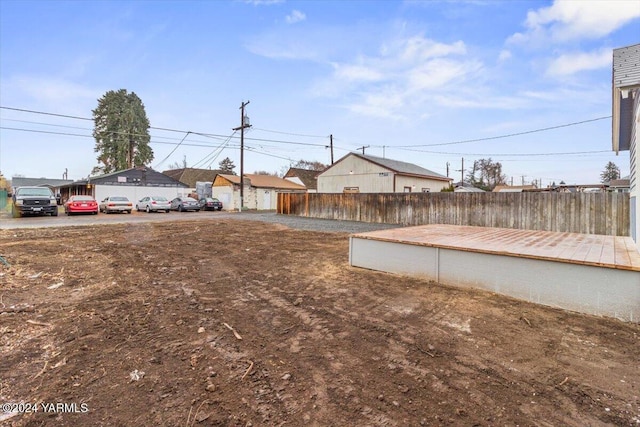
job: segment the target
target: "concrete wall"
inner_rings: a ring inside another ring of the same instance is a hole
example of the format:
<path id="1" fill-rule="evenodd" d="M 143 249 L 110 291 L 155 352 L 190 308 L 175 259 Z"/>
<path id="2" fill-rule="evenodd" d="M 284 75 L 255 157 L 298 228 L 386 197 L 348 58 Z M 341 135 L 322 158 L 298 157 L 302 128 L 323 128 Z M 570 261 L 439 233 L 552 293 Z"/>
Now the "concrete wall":
<path id="1" fill-rule="evenodd" d="M 451 286 L 477 288 L 544 305 L 591 314 L 613 317 L 626 321 L 640 322 L 640 285 L 637 271 L 632 271 L 534 259 L 455 250 L 350 237 L 349 265 L 375 270 L 423 278 Z"/>
<path id="2" fill-rule="evenodd" d="M 190 190 L 189 188 L 175 187 L 153 187 L 135 186 L 99 185 L 95 185 L 94 190 L 94 197 L 98 202 L 109 196 L 123 196 L 128 197 L 131 202 L 135 205 L 135 203 L 144 197 L 149 196 L 163 196 L 170 200 L 179 196 L 186 196 Z"/>

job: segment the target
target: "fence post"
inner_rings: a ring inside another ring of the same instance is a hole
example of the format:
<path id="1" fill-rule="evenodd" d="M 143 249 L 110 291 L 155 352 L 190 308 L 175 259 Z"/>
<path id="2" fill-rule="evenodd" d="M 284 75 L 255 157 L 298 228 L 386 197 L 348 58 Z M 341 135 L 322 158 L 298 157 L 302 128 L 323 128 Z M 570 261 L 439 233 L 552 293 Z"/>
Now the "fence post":
<path id="1" fill-rule="evenodd" d="M 305 216 L 308 217 L 309 217 L 309 194 L 307 191 L 305 194 Z"/>

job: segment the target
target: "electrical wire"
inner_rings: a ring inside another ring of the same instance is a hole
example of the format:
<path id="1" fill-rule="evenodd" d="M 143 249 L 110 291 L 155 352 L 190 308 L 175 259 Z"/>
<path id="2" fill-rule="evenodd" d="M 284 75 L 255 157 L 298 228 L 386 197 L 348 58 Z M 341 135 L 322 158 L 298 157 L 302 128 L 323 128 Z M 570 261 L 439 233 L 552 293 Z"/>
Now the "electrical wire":
<path id="1" fill-rule="evenodd" d="M 201 164 L 205 165 L 207 161 L 209 166 L 219 157 L 219 156 L 224 148 L 230 141 L 237 131 L 234 130 L 232 134 L 227 137 L 223 142 L 223 143 L 218 146 L 209 154 L 192 166 L 194 168 Z M 201 136 L 206 136 L 208 135 L 201 134 Z"/>
<path id="2" fill-rule="evenodd" d="M 485 141 L 512 137 L 541 132 L 567 127 L 588 123 L 611 118 L 613 116 L 604 116 L 596 118 L 560 125 L 543 128 L 515 133 L 490 137 L 481 138 L 442 143 L 406 145 L 396 146 L 393 148 L 427 147 L 434 146 L 440 146 L 460 144 Z"/>
<path id="3" fill-rule="evenodd" d="M 319 135 L 314 135 L 302 134 L 294 133 L 279 131 L 251 127 L 255 130 L 273 133 L 282 134 L 286 135 L 297 136 L 313 138 L 327 138 L 330 136 L 326 135 L 321 136 Z"/>
<path id="4" fill-rule="evenodd" d="M 162 165 L 180 146 L 188 136 L 191 132 L 189 130 L 182 139 L 166 157 L 161 161 L 157 163 L 154 169 L 158 169 L 160 165 Z"/>
<path id="5" fill-rule="evenodd" d="M 597 118 L 537 129 L 497 136 L 450 142 L 430 144 L 423 144 L 392 146 L 384 146 L 391 149 L 395 148 L 409 151 L 448 155 L 489 156 L 540 156 L 608 153 L 608 150 L 561 153 L 519 153 L 515 154 L 495 153 L 467 153 L 443 152 L 412 149 L 417 147 L 443 146 L 499 139 L 552 130 L 611 118 L 611 116 L 603 116 Z M 1 109 L 60 117 L 91 121 L 92 119 L 83 117 L 18 108 L 0 106 Z M 209 133 L 185 131 L 168 128 L 150 127 L 150 129 L 172 132 L 186 133 L 193 133 L 207 138 L 224 139 L 224 146 L 235 133 L 230 136 Z M 326 144 L 319 144 L 258 138 L 244 137 L 248 141 L 267 142 L 298 145 L 311 147 L 326 148 Z M 17 128 L 0 126 L 0 129 L 30 132 L 60 135 L 66 136 L 93 137 L 87 135 Z M 269 132 L 309 137 L 327 137 L 325 136 L 297 134 L 263 129 L 255 129 Z M 334 145 L 334 149 L 348 151 L 352 150 Z M 190 146 L 207 146 L 194 144 L 182 144 Z M 155 137 L 167 139 L 167 137 Z M 375 145 L 371 147 L 383 147 Z"/>
<path id="6" fill-rule="evenodd" d="M 522 156 L 547 156 L 570 155 L 592 154 L 601 153 L 611 153 L 611 150 L 586 151 L 572 152 L 560 152 L 538 153 L 464 153 L 448 152 L 444 152 L 425 150 L 421 150 L 406 148 L 391 147 L 407 151 L 416 152 L 435 154 L 451 155 L 474 156 L 502 156 L 506 157 L 511 156 L 517 157 Z"/>

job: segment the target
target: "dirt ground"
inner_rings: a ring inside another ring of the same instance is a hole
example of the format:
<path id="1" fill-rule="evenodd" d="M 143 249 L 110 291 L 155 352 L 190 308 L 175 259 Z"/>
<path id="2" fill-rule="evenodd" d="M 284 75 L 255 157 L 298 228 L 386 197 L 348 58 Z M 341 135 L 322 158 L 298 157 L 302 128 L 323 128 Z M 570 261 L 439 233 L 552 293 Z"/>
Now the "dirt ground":
<path id="1" fill-rule="evenodd" d="M 348 234 L 292 230 L 281 225 L 229 219 L 216 220 L 0 231 L 0 254 L 10 266 L 0 263 L 0 403 L 23 402 L 6 409 L 39 410 L 31 413 L 0 412 L 0 424 L 10 426 L 470 426 L 640 426 L 640 325 L 548 308 L 480 291 L 459 289 L 395 275 L 353 268 L 348 266 Z"/>

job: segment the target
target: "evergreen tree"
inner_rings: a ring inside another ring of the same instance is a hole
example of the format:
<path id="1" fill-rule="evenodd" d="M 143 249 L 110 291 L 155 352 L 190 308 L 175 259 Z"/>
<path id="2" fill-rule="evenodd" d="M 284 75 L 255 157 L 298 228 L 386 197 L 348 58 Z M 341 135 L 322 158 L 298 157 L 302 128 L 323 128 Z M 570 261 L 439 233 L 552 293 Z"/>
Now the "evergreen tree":
<path id="1" fill-rule="evenodd" d="M 605 167 L 604 171 L 600 175 L 601 179 L 601 183 L 607 183 L 612 180 L 619 179 L 620 177 L 620 170 L 617 165 L 610 161 L 609 161 Z"/>
<path id="2" fill-rule="evenodd" d="M 154 159 L 153 151 L 149 145 L 150 139 L 149 130 L 150 124 L 142 101 L 134 92 L 128 93 L 126 89 L 121 89 L 117 91 L 108 91 L 99 99 L 97 108 L 93 110 L 94 128 L 93 135 L 96 141 L 94 151 L 99 153 L 97 158 L 99 165 L 93 168 L 92 173 L 108 173 L 144 165 L 149 163 Z"/>
<path id="3" fill-rule="evenodd" d="M 226 158 L 219 162 L 219 166 L 218 169 L 226 173 L 235 175 L 235 171 L 234 173 L 235 166 L 232 160 L 228 157 L 226 157 Z"/>

